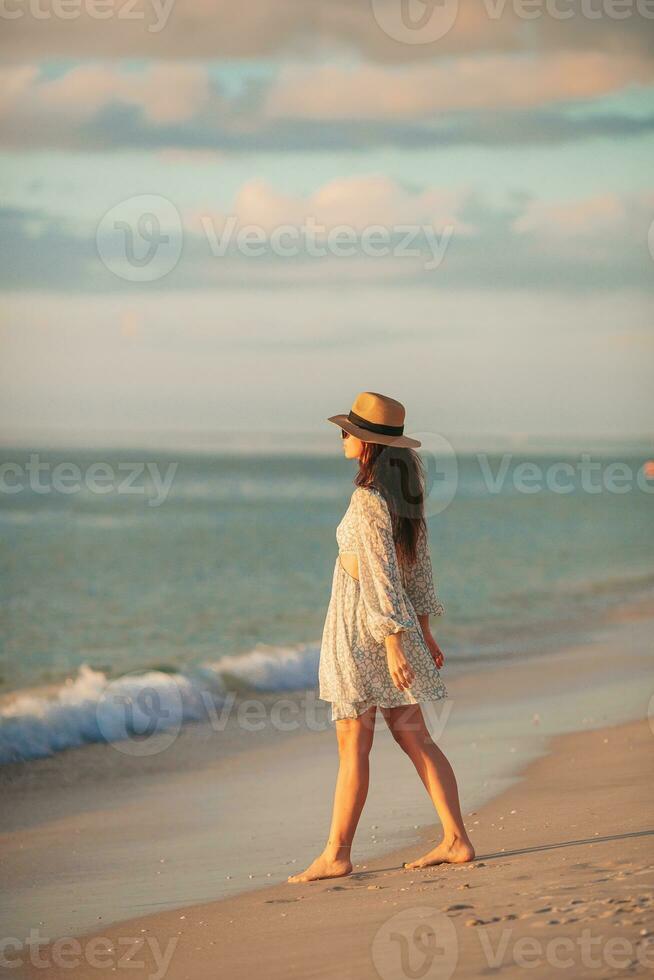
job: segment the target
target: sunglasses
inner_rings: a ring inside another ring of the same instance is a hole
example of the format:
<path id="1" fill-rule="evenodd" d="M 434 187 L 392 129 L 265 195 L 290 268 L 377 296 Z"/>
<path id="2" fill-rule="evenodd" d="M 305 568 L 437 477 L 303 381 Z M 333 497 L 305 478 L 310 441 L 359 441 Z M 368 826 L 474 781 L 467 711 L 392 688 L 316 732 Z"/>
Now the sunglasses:
<path id="1" fill-rule="evenodd" d="M 349 437 L 350 433 L 349 433 L 345 430 L 341 428 L 341 435 L 342 439 L 345 439 Z"/>

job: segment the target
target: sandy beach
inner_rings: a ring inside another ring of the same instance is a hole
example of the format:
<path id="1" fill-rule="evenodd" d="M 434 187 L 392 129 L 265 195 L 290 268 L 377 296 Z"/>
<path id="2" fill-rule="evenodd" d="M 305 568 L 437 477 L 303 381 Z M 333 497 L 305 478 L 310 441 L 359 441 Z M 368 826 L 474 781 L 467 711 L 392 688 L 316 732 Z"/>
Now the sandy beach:
<path id="1" fill-rule="evenodd" d="M 654 0 L 369 0 L 217 0 L 0 0 L 5 53 L 0 111 L 0 295 L 0 979 L 44 980 L 505 980 L 603 980 L 654 975 L 654 187 Z M 432 853 L 466 863 L 411 868 Z M 341 725 L 374 705 L 363 725 Z M 297 882 L 331 870 L 339 878 Z"/>
<path id="2" fill-rule="evenodd" d="M 426 850 L 439 831 L 431 805 L 413 770 L 379 719 L 371 763 L 371 788 L 355 843 L 353 875 L 346 879 L 292 886 L 285 877 L 306 865 L 321 846 L 328 821 L 336 762 L 333 730 L 327 723 L 286 731 L 271 722 L 253 732 L 235 717 L 219 733 L 206 725 L 188 726 L 164 753 L 138 758 L 100 744 L 3 770 L 3 933 L 9 940 L 5 970 L 30 976 L 79 977 L 115 975 L 124 965 L 133 977 L 202 978 L 210 976 L 248 977 L 263 964 L 270 977 L 480 976 L 501 967 L 508 976 L 528 968 L 532 975 L 609 976 L 651 969 L 652 896 L 654 879 L 651 696 L 651 600 L 615 609 L 585 642 L 547 655 L 465 672 L 449 668 L 449 699 L 428 711 L 431 730 L 454 764 L 477 858 L 469 865 L 408 872 L 401 865 Z M 39 947 L 40 966 L 21 939 Z M 552 954 L 569 965 L 551 964 Z"/>
<path id="3" fill-rule="evenodd" d="M 442 866 L 417 873 L 401 868 L 402 861 L 419 854 L 428 840 L 358 866 L 349 878 L 298 886 L 280 884 L 224 900 L 138 918 L 111 927 L 60 948 L 44 947 L 40 965 L 26 968 L 25 976 L 112 977 L 131 960 L 129 976 L 170 978 L 249 977 L 262 968 L 269 977 L 408 977 L 431 956 L 432 965 L 421 976 L 479 977 L 501 970 L 503 976 L 519 976 L 525 970 L 538 977 L 646 975 L 654 965 L 654 838 L 651 770 L 653 733 L 646 719 L 634 723 L 553 738 L 548 755 L 527 766 L 523 779 L 470 817 L 477 854 L 475 861 L 463 866 Z"/>

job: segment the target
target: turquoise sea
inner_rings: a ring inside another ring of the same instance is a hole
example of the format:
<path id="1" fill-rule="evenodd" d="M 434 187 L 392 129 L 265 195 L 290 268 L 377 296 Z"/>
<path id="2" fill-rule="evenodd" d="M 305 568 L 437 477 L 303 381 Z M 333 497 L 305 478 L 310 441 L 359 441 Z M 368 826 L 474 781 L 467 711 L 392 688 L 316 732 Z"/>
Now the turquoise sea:
<path id="1" fill-rule="evenodd" d="M 319 644 L 336 554 L 335 530 L 353 490 L 354 464 L 340 457 L 260 455 L 6 450 L 2 455 L 0 582 L 2 627 L 0 761 L 33 757 L 103 737 L 89 718 L 107 683 L 137 671 L 159 670 L 186 691 L 184 720 L 195 718 L 192 693 L 200 685 L 211 684 L 218 696 L 223 689 L 279 691 L 311 688 L 316 680 Z M 584 473 L 580 457 L 469 454 L 460 456 L 445 480 L 429 471 L 429 524 L 434 573 L 447 614 L 433 626 L 451 664 L 540 655 L 585 631 L 611 607 L 654 586 L 654 481 L 643 476 L 644 456 L 596 457 Z"/>

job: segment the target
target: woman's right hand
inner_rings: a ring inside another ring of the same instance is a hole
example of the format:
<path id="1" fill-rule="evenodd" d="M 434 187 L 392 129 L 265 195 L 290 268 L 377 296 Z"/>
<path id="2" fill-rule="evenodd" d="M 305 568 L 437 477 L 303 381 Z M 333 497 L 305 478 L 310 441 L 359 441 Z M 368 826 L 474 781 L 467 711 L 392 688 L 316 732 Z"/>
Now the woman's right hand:
<path id="1" fill-rule="evenodd" d="M 395 686 L 399 690 L 408 690 L 415 679 L 414 673 L 403 651 L 401 640 L 401 631 L 386 637 L 385 641 L 388 667 L 391 678 Z"/>

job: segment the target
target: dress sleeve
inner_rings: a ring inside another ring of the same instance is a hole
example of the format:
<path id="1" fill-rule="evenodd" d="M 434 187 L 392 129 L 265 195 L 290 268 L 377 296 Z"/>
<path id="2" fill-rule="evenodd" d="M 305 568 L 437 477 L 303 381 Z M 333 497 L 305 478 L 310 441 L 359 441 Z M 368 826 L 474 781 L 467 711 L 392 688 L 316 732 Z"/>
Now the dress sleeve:
<path id="1" fill-rule="evenodd" d="M 405 580 L 405 590 L 418 615 L 440 615 L 444 613 L 444 607 L 436 592 L 434 584 L 428 537 L 426 532 L 418 537 L 416 561 L 404 570 Z"/>
<path id="2" fill-rule="evenodd" d="M 374 639 L 380 643 L 390 634 L 413 629 L 418 625 L 413 611 L 406 597 L 399 569 L 392 529 L 391 517 L 385 500 L 376 491 L 358 487 L 354 493 L 355 531 L 360 588 L 367 616 L 369 630 Z"/>

